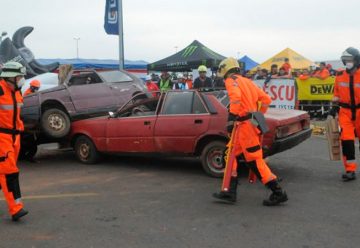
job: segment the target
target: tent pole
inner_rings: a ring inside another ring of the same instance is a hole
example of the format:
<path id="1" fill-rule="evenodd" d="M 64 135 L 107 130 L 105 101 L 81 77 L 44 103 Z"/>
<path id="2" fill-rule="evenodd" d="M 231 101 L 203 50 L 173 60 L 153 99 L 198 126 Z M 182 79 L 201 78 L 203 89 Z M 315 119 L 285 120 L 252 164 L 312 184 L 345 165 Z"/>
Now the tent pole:
<path id="1" fill-rule="evenodd" d="M 122 0 L 118 0 L 118 16 L 119 40 L 119 69 L 122 70 L 124 69 L 124 52 L 123 35 L 123 17 L 122 4 Z"/>

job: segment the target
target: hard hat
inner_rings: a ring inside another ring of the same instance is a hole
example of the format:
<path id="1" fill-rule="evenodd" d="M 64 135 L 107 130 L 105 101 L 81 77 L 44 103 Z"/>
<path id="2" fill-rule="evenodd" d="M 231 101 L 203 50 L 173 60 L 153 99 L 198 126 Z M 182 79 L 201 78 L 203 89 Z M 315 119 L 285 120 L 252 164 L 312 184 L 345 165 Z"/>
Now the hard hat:
<path id="1" fill-rule="evenodd" d="M 146 75 L 145 80 L 146 81 L 151 81 L 152 79 L 151 75 Z"/>
<path id="2" fill-rule="evenodd" d="M 30 82 L 30 86 L 40 88 L 40 81 L 39 81 L 35 79 Z"/>
<path id="3" fill-rule="evenodd" d="M 354 62 L 354 66 L 357 67 L 360 63 L 360 54 L 358 49 L 352 47 L 348 47 L 342 54 L 341 59 L 344 65 L 346 64 L 346 61 L 352 61 Z"/>
<path id="4" fill-rule="evenodd" d="M 26 68 L 21 64 L 17 62 L 12 62 L 12 61 L 4 64 L 2 68 L 2 73 L 1 71 L 0 77 L 13 77 L 22 76 L 26 75 Z"/>
<path id="5" fill-rule="evenodd" d="M 198 68 L 198 72 L 207 72 L 207 67 L 204 65 L 200 65 Z"/>
<path id="6" fill-rule="evenodd" d="M 217 74 L 219 76 L 217 77 L 222 77 L 222 78 L 227 74 L 229 70 L 236 68 L 240 68 L 238 61 L 235 58 L 229 57 L 220 62 Z"/>

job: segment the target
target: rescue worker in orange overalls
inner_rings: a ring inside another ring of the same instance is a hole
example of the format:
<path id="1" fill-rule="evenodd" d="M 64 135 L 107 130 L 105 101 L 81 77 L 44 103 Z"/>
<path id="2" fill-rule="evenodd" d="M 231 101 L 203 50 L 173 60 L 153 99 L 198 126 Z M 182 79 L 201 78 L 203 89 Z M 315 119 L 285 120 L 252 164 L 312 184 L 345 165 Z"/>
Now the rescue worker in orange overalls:
<path id="1" fill-rule="evenodd" d="M 339 125 L 341 129 L 340 136 L 343 158 L 343 163 L 345 168 L 345 172 L 342 176 L 343 181 L 350 181 L 356 179 L 355 173 L 357 166 L 355 156 L 355 137 L 360 137 L 360 54 L 358 50 L 352 47 L 348 47 L 343 53 L 341 57 L 342 62 L 346 66 L 346 70 L 339 71 L 336 76 L 334 90 L 333 102 L 334 106 L 329 113 L 335 117 L 336 113 L 338 112 Z"/>
<path id="2" fill-rule="evenodd" d="M 20 148 L 20 133 L 24 128 L 23 123 L 20 118 L 20 110 L 23 103 L 23 99 L 21 95 L 20 90 L 25 81 L 24 76 L 26 73 L 26 69 L 20 63 L 14 62 L 6 62 L 3 67 L 0 76 L 0 160 L 0 185 L 1 187 L 8 205 L 8 209 L 13 221 L 17 221 L 29 212 L 24 210 L 22 202 L 19 181 L 19 170 L 17 166 L 17 161 Z"/>
<path id="3" fill-rule="evenodd" d="M 226 58 L 219 64 L 218 76 L 224 78 L 225 82 L 225 86 L 229 96 L 230 105 L 228 123 L 229 128 L 234 122 L 238 122 L 236 137 L 234 137 L 233 150 L 235 152 L 237 163 L 225 165 L 227 166 L 237 166 L 240 161 L 244 159 L 247 165 L 263 184 L 267 186 L 272 192 L 269 198 L 263 201 L 263 205 L 268 206 L 272 206 L 277 205 L 288 200 L 286 193 L 279 184 L 276 176 L 271 171 L 263 159 L 263 154 L 261 140 L 261 135 L 259 129 L 252 122 L 252 112 L 256 112 L 259 110 L 263 113 L 265 113 L 272 99 L 252 81 L 241 76 L 239 64 L 235 58 Z M 230 181 L 230 186 L 228 191 L 222 191 L 213 194 L 214 198 L 231 202 L 236 202 L 236 193 L 238 182 L 238 176 L 232 174 Z"/>
<path id="4" fill-rule="evenodd" d="M 30 82 L 30 87 L 25 91 L 23 95 L 24 97 L 30 94 L 32 94 L 38 91 L 40 87 L 40 81 L 35 79 Z"/>

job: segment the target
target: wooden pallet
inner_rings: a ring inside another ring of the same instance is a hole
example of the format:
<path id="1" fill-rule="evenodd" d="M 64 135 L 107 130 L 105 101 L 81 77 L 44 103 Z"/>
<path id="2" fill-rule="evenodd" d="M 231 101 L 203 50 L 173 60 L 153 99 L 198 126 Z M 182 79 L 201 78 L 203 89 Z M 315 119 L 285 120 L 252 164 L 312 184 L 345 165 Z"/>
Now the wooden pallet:
<path id="1" fill-rule="evenodd" d="M 325 124 L 326 131 L 326 135 L 328 142 L 328 146 L 329 150 L 330 160 L 335 161 L 341 160 L 341 156 L 340 135 L 340 131 L 338 123 L 338 118 L 333 118 L 333 117 L 329 115 L 326 121 L 326 126 Z"/>

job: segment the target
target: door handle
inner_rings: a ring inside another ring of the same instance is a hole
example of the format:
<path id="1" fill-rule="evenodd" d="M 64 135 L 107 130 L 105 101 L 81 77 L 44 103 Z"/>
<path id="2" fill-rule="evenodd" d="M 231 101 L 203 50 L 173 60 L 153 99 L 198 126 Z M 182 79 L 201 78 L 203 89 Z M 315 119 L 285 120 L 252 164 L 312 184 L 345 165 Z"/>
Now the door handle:
<path id="1" fill-rule="evenodd" d="M 144 121 L 144 125 L 150 125 L 152 123 L 149 121 Z"/>
<path id="2" fill-rule="evenodd" d="M 204 122 L 200 119 L 197 119 L 193 122 L 196 124 L 200 124 Z"/>

